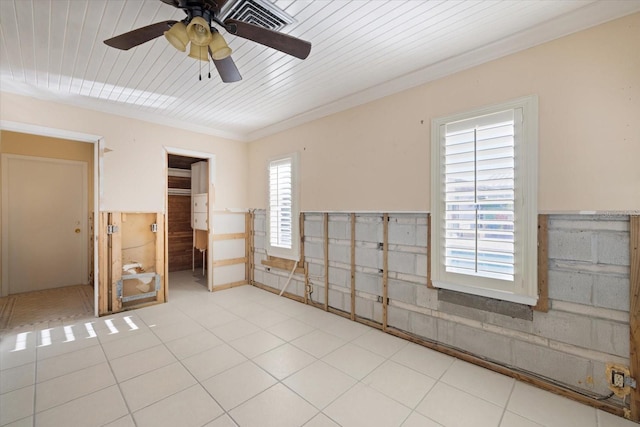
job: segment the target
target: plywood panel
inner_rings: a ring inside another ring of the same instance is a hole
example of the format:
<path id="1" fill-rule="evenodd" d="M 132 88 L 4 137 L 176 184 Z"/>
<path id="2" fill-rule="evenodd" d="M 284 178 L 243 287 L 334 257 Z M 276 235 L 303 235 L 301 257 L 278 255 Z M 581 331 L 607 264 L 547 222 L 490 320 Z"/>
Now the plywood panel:
<path id="1" fill-rule="evenodd" d="M 169 175 L 168 178 L 168 187 L 171 188 L 186 189 L 190 189 L 191 187 L 191 178 L 189 177 L 173 176 Z"/>
<path id="2" fill-rule="evenodd" d="M 188 270 L 192 268 L 193 247 L 193 234 L 190 223 L 191 196 L 186 196 L 168 195 L 168 267 L 170 272 L 177 271 Z M 195 268 L 202 268 L 202 258 L 198 252 L 195 257 Z"/>
<path id="3" fill-rule="evenodd" d="M 156 272 L 156 235 L 151 230 L 151 224 L 156 222 L 156 213 L 142 213 L 130 214 L 124 213 L 120 215 L 122 219 L 121 230 L 122 260 L 123 269 L 126 264 L 141 264 L 140 268 L 146 272 Z"/>

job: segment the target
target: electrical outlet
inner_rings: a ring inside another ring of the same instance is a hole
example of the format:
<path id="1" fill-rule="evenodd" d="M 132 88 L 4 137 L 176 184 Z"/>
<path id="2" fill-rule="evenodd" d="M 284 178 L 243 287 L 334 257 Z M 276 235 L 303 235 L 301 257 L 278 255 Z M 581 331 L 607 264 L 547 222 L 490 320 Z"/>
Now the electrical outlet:
<path id="1" fill-rule="evenodd" d="M 624 388 L 625 385 L 624 380 L 625 374 L 622 372 L 617 371 L 613 370 L 611 374 L 611 382 L 614 387 L 623 388 Z"/>
<path id="2" fill-rule="evenodd" d="M 635 388 L 634 382 L 631 376 L 629 368 L 620 364 L 606 363 L 605 368 L 605 377 L 607 380 L 609 389 L 619 398 L 623 398 L 631 392 L 631 387 Z"/>

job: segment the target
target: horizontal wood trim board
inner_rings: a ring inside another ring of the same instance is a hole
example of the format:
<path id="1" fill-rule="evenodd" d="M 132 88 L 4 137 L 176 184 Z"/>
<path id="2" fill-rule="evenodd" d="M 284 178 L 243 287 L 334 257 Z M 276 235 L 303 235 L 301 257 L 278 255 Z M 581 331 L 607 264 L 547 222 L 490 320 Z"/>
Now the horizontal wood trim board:
<path id="1" fill-rule="evenodd" d="M 213 287 L 213 291 L 218 291 L 232 288 L 242 286 L 248 285 L 248 282 L 245 280 L 241 281 L 226 284 L 218 285 L 214 285 Z"/>
<path id="2" fill-rule="evenodd" d="M 389 326 L 386 332 L 390 334 L 409 341 L 473 364 L 513 378 L 553 393 L 579 402 L 621 417 L 625 414 L 622 407 L 607 402 L 594 399 L 575 391 L 546 381 L 531 374 L 515 370 L 456 349 L 435 342 L 431 342 L 398 329 Z"/>
<path id="3" fill-rule="evenodd" d="M 262 260 L 260 264 L 270 267 L 285 270 L 289 272 L 294 268 L 295 261 L 288 260 L 277 258 Z M 304 267 L 299 264 L 294 273 L 297 274 L 304 274 Z"/>
<path id="4" fill-rule="evenodd" d="M 280 290 L 263 284 L 255 281 L 251 284 L 256 287 L 275 294 L 280 294 Z M 282 295 L 288 298 L 299 302 L 304 303 L 304 298 L 294 294 L 287 292 L 286 292 Z"/>
<path id="5" fill-rule="evenodd" d="M 234 240 L 247 238 L 248 234 L 246 233 L 228 233 L 226 234 L 214 234 L 213 236 L 213 240 L 216 241 Z"/>
<path id="6" fill-rule="evenodd" d="M 372 320 L 360 317 L 361 316 L 356 316 L 355 319 L 357 322 L 376 329 L 382 330 L 382 324 L 376 322 Z M 345 318 L 351 320 L 351 314 L 342 310 L 329 306 L 327 311 L 333 314 L 335 314 Z M 319 303 L 310 301 L 308 304 L 314 307 L 324 311 L 325 307 L 324 304 Z"/>
<path id="7" fill-rule="evenodd" d="M 218 260 L 213 262 L 213 267 L 219 267 L 238 264 L 243 264 L 247 262 L 247 257 L 243 257 L 241 258 L 228 259 L 222 260 Z"/>

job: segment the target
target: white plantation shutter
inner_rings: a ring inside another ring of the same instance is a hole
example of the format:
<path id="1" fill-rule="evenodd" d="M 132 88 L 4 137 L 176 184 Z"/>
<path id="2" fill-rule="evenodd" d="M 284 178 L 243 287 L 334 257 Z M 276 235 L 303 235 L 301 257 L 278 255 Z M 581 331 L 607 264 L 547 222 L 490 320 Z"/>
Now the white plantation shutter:
<path id="1" fill-rule="evenodd" d="M 513 110 L 485 116 L 482 120 L 472 119 L 446 125 L 444 162 L 445 166 L 445 263 L 447 271 L 514 281 L 514 234 L 515 218 L 514 214 L 515 190 L 514 127 Z"/>
<path id="2" fill-rule="evenodd" d="M 269 198 L 270 244 L 272 246 L 290 249 L 292 245 L 292 165 L 291 158 L 288 158 L 270 162 L 269 171 Z"/>
<path id="3" fill-rule="evenodd" d="M 268 165 L 268 203 L 266 248 L 268 255 L 294 260 L 299 260 L 299 208 L 298 204 L 299 192 L 297 187 L 298 153 L 293 153 L 288 155 L 272 159 Z"/>
<path id="4" fill-rule="evenodd" d="M 432 259 L 432 283 L 437 287 L 533 305 L 537 300 L 537 98 L 528 97 L 501 105 L 432 121 Z"/>

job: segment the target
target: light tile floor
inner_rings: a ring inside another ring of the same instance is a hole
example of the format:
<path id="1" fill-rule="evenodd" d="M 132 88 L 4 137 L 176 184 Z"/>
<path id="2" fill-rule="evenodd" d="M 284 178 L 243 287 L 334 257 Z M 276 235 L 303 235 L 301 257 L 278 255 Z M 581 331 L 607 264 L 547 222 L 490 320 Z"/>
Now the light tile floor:
<path id="1" fill-rule="evenodd" d="M 637 425 L 593 408 L 566 399 L 350 321 L 249 286 L 208 294 L 188 272 L 171 274 L 170 303 L 100 318 L 74 319 L 70 323 L 10 330 L 0 338 L 0 426 L 105 426 L 116 427 L 139 426 L 191 426 L 224 427 L 233 426 L 284 427 L 291 426 L 324 427 L 330 426 L 479 427 L 620 427 Z"/>

